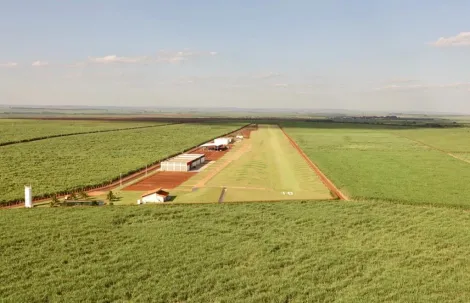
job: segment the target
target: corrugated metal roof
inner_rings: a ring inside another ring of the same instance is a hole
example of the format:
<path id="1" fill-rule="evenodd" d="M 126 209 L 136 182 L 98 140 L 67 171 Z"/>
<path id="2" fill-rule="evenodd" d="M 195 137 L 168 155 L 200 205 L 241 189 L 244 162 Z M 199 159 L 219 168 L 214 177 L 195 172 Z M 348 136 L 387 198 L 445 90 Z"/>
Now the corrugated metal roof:
<path id="1" fill-rule="evenodd" d="M 182 154 L 175 157 L 169 159 L 163 162 L 178 162 L 189 163 L 201 158 L 205 156 L 204 154 Z"/>

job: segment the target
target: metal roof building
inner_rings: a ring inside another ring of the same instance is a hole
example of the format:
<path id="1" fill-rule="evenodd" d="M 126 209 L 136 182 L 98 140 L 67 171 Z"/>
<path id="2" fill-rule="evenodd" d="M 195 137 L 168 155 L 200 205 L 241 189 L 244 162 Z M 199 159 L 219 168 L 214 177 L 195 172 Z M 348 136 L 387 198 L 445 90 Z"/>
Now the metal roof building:
<path id="1" fill-rule="evenodd" d="M 161 171 L 189 171 L 204 163 L 205 161 L 205 154 L 182 154 L 162 162 L 161 165 Z"/>

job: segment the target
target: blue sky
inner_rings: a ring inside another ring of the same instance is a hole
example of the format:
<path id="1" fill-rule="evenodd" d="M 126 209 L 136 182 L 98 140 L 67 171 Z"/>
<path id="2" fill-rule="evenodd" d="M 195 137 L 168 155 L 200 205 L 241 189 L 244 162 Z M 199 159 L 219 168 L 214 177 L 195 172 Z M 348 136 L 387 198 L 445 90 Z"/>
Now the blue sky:
<path id="1" fill-rule="evenodd" d="M 302 0 L 280 1 L 146 1 L 101 0 L 52 1 L 2 0 L 0 6 L 0 104 L 187 106 L 220 106 L 379 110 L 410 110 L 470 112 L 470 34 L 469 1 L 404 0 L 362 1 L 306 1 Z"/>

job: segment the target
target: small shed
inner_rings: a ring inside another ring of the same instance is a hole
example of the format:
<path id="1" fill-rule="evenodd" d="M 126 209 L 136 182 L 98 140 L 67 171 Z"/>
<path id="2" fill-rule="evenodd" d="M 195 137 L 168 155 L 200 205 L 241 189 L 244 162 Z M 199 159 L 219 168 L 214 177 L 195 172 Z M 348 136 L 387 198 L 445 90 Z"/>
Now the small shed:
<path id="1" fill-rule="evenodd" d="M 137 203 L 139 204 L 154 203 L 162 203 L 168 200 L 169 194 L 169 192 L 160 188 L 159 188 L 148 192 L 144 193 L 138 201 Z"/>

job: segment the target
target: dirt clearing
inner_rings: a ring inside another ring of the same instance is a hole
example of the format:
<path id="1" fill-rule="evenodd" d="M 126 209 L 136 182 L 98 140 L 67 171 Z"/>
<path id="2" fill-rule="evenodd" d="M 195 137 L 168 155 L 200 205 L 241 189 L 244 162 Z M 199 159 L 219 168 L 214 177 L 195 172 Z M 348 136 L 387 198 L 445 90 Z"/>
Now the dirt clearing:
<path id="1" fill-rule="evenodd" d="M 122 190 L 131 191 L 145 191 L 154 189 L 159 188 L 172 189 L 178 186 L 196 174 L 195 172 L 174 172 L 160 171 L 153 175 L 136 183 L 126 187 Z"/>

